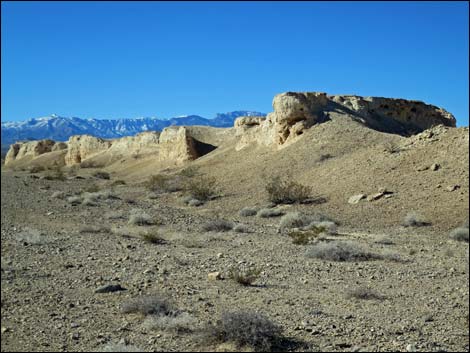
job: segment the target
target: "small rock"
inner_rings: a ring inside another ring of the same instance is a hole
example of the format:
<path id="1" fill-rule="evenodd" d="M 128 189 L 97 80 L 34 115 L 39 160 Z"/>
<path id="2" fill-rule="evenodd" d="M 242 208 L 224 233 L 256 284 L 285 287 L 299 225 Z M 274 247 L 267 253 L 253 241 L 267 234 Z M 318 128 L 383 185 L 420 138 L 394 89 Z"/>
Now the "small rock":
<path id="1" fill-rule="evenodd" d="M 2 327 L 1 330 L 1 332 L 2 334 L 10 331 L 10 329 L 6 327 Z"/>
<path id="2" fill-rule="evenodd" d="M 433 171 L 436 171 L 440 169 L 440 165 L 436 163 L 435 163 L 433 164 L 432 164 L 430 168 L 432 172 Z"/>
<path id="3" fill-rule="evenodd" d="M 72 328 L 76 328 L 80 327 L 80 324 L 76 323 L 71 323 L 70 326 Z"/>
<path id="4" fill-rule="evenodd" d="M 460 185 L 452 185 L 447 187 L 446 186 L 446 190 L 450 192 L 454 191 L 460 188 Z"/>
<path id="5" fill-rule="evenodd" d="M 120 285 L 121 284 L 115 284 L 117 285 L 110 284 L 112 285 L 106 285 L 99 288 L 95 290 L 95 293 L 109 293 L 113 292 L 127 290 Z"/>
<path id="6" fill-rule="evenodd" d="M 416 348 L 415 345 L 411 344 L 408 344 L 406 347 L 406 351 L 409 352 L 416 352 Z"/>
<path id="7" fill-rule="evenodd" d="M 223 253 L 219 253 L 215 256 L 217 256 L 217 258 L 223 258 L 224 254 L 223 256 Z"/>
<path id="8" fill-rule="evenodd" d="M 369 202 L 372 201 L 373 201 L 377 200 L 381 198 L 386 194 L 382 192 L 380 192 L 372 195 L 370 195 L 368 196 L 367 199 Z"/>
<path id="9" fill-rule="evenodd" d="M 429 169 L 429 167 L 427 166 L 422 166 L 420 167 L 419 167 L 416 169 L 419 173 L 419 171 L 423 171 Z"/>
<path id="10" fill-rule="evenodd" d="M 73 333 L 71 336 L 72 339 L 75 340 L 79 340 L 80 336 L 80 334 L 78 333 Z"/>
<path id="11" fill-rule="evenodd" d="M 53 212 L 47 212 L 47 214 L 45 215 L 49 216 L 55 213 Z"/>
<path id="12" fill-rule="evenodd" d="M 358 195 L 354 195 L 349 198 L 348 201 L 349 204 L 356 204 L 362 199 L 366 198 L 366 195 L 364 194 L 356 194 Z"/>
<path id="13" fill-rule="evenodd" d="M 220 272 L 212 272 L 208 274 L 208 279 L 211 280 L 219 280 L 223 279 Z"/>

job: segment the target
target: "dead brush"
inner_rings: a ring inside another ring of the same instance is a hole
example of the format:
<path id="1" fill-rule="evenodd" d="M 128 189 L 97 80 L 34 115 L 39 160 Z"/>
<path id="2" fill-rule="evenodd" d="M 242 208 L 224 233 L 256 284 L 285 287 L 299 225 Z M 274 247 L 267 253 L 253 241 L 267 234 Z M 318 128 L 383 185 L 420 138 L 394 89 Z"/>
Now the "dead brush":
<path id="1" fill-rule="evenodd" d="M 229 271 L 229 275 L 228 277 L 238 283 L 244 286 L 251 286 L 259 277 L 262 271 L 260 268 L 253 268 L 243 269 L 237 268 L 233 268 Z"/>
<path id="2" fill-rule="evenodd" d="M 324 227 L 310 227 L 312 228 L 306 231 L 292 231 L 288 234 L 291 239 L 292 237 L 292 240 L 293 244 L 300 245 L 304 245 L 308 244 L 311 240 L 316 238 L 326 230 Z"/>

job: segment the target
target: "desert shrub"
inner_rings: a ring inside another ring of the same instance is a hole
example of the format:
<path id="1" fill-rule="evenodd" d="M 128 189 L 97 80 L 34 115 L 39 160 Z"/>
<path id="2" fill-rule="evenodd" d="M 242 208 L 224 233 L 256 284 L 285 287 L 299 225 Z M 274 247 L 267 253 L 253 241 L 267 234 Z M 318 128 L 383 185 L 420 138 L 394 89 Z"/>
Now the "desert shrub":
<path id="1" fill-rule="evenodd" d="M 146 242 L 148 243 L 162 245 L 162 244 L 166 244 L 166 240 L 159 235 L 155 233 L 146 233 L 142 235 L 142 239 Z"/>
<path id="2" fill-rule="evenodd" d="M 245 207 L 239 211 L 240 216 L 247 217 L 256 215 L 258 211 L 257 209 L 248 207 Z"/>
<path id="3" fill-rule="evenodd" d="M 109 173 L 104 171 L 97 171 L 93 173 L 93 176 L 96 178 L 108 180 L 111 178 Z"/>
<path id="4" fill-rule="evenodd" d="M 469 242 L 469 228 L 459 227 L 454 229 L 453 229 L 450 234 L 451 239 L 458 241 Z"/>
<path id="5" fill-rule="evenodd" d="M 67 202 L 71 204 L 72 206 L 76 205 L 81 204 L 82 200 L 81 197 L 77 196 L 71 196 L 67 198 Z"/>
<path id="6" fill-rule="evenodd" d="M 265 208 L 258 211 L 257 216 L 262 217 L 260 218 L 265 218 L 278 217 L 284 215 L 284 212 L 280 210 L 276 209 Z"/>
<path id="7" fill-rule="evenodd" d="M 261 269 L 255 268 L 242 269 L 238 268 L 234 268 L 229 271 L 229 278 L 240 284 L 244 286 L 251 286 L 256 279 L 258 278 L 262 271 Z"/>
<path id="8" fill-rule="evenodd" d="M 326 230 L 322 227 L 311 227 L 309 230 L 305 231 L 291 231 L 288 235 L 292 238 L 292 242 L 297 245 L 304 245 L 308 244 L 311 240 L 317 237 Z"/>
<path id="9" fill-rule="evenodd" d="M 31 245 L 41 245 L 46 243 L 47 242 L 47 238 L 38 230 L 26 227 L 26 228 L 15 236 L 16 240 L 23 243 Z"/>
<path id="10" fill-rule="evenodd" d="M 282 179 L 279 175 L 270 179 L 267 183 L 265 187 L 270 201 L 277 204 L 289 204 L 297 202 L 301 202 L 309 198 L 311 193 L 311 188 L 307 186 L 302 185 L 294 181 L 286 179 Z"/>
<path id="11" fill-rule="evenodd" d="M 340 262 L 349 261 L 364 261 L 382 259 L 384 258 L 381 255 L 368 252 L 355 244 L 350 242 L 331 242 L 327 243 L 317 243 L 307 250 L 306 255 L 307 257 L 330 261 L 336 261 Z"/>
<path id="12" fill-rule="evenodd" d="M 130 225 L 136 225 L 140 226 L 149 225 L 155 224 L 151 216 L 139 209 L 132 209 L 131 212 L 128 223 Z"/>
<path id="13" fill-rule="evenodd" d="M 145 352 L 145 351 L 137 347 L 130 345 L 123 344 L 117 343 L 118 344 L 112 343 L 108 343 L 104 348 L 99 351 L 100 352 Z"/>
<path id="14" fill-rule="evenodd" d="M 405 227 L 418 227 L 430 225 L 430 223 L 424 220 L 422 216 L 414 212 L 409 212 L 404 218 L 402 224 Z"/>
<path id="15" fill-rule="evenodd" d="M 203 201 L 207 201 L 211 199 L 215 196 L 218 191 L 217 188 L 217 184 L 215 178 L 205 177 L 200 176 L 200 177 L 191 178 L 186 184 L 185 187 L 186 191 L 192 198 Z"/>
<path id="16" fill-rule="evenodd" d="M 282 328 L 263 315 L 255 312 L 239 311 L 234 312 L 224 312 L 216 323 L 207 325 L 204 330 L 205 337 L 209 342 L 220 343 L 230 342 L 235 344 L 240 348 L 248 346 L 256 351 L 261 351 L 265 352 L 275 350 L 282 340 Z"/>
<path id="17" fill-rule="evenodd" d="M 233 229 L 234 232 L 241 233 L 250 233 L 251 231 L 249 227 L 243 224 L 237 224 Z"/>
<path id="18" fill-rule="evenodd" d="M 96 206 L 99 200 L 103 200 L 116 199 L 117 197 L 109 190 L 101 190 L 103 191 L 95 192 L 86 192 L 82 194 L 83 201 L 82 203 L 83 205 Z"/>
<path id="19" fill-rule="evenodd" d="M 44 177 L 44 179 L 49 180 L 55 180 L 64 181 L 66 180 L 66 176 L 65 175 L 62 167 L 56 164 L 52 166 Z"/>
<path id="20" fill-rule="evenodd" d="M 44 166 L 38 165 L 33 165 L 35 166 L 32 166 L 27 170 L 32 174 L 41 172 L 45 170 Z"/>
<path id="21" fill-rule="evenodd" d="M 204 204 L 204 202 L 196 199 L 191 199 L 187 204 L 190 206 L 196 207 L 200 206 Z"/>
<path id="22" fill-rule="evenodd" d="M 282 217 L 280 221 L 280 225 L 279 226 L 280 230 L 284 230 L 294 228 L 300 228 L 309 225 L 312 221 L 312 219 L 308 216 L 299 212 L 289 212 Z"/>
<path id="23" fill-rule="evenodd" d="M 224 232 L 229 231 L 233 228 L 233 224 L 231 222 L 221 219 L 215 219 L 217 220 L 210 221 L 206 223 L 203 227 L 204 232 L 205 231 L 209 231 Z"/>
<path id="24" fill-rule="evenodd" d="M 337 226 L 335 222 L 329 221 L 313 221 L 303 229 L 307 230 L 316 229 L 321 228 L 324 233 L 332 235 L 337 234 Z"/>
<path id="25" fill-rule="evenodd" d="M 197 175 L 198 174 L 198 170 L 197 168 L 193 166 L 191 166 L 184 168 L 180 173 L 180 175 L 184 177 L 191 178 Z"/>
<path id="26" fill-rule="evenodd" d="M 174 316 L 163 316 L 151 315 L 147 316 L 143 324 L 144 327 L 151 330 L 161 330 L 179 333 L 184 332 L 190 331 L 196 322 L 195 318 L 189 314 L 184 312 Z"/>
<path id="27" fill-rule="evenodd" d="M 122 306 L 122 312 L 126 314 L 129 313 L 139 313 L 146 316 L 151 315 L 161 316 L 174 315 L 176 312 L 175 308 L 164 298 L 158 295 L 154 295 L 152 296 L 143 296 L 132 299 L 126 302 Z"/>
<path id="28" fill-rule="evenodd" d="M 168 176 L 160 174 L 156 174 L 158 175 L 152 175 L 146 183 L 147 188 L 151 191 L 158 193 L 168 192 L 172 190 L 171 186 L 171 178 Z"/>
<path id="29" fill-rule="evenodd" d="M 364 300 L 382 300 L 385 298 L 384 297 L 375 291 L 367 287 L 357 287 L 357 288 L 349 290 L 346 293 L 346 298 L 352 298 Z"/>

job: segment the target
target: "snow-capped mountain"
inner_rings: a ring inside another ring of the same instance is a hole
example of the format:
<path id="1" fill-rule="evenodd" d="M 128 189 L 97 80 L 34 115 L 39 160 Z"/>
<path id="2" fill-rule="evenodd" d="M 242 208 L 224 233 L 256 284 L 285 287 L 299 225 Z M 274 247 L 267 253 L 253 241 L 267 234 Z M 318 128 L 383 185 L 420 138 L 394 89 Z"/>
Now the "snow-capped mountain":
<path id="1" fill-rule="evenodd" d="M 218 114 L 215 118 L 209 119 L 196 115 L 190 115 L 177 117 L 169 119 L 161 119 L 153 117 L 145 118 L 123 119 L 114 119 L 110 120 L 100 119 L 83 119 L 75 117 L 61 117 L 53 114 L 47 117 L 35 118 L 20 122 L 1 122 L 1 142 L 2 146 L 11 144 L 17 141 L 27 140 L 48 139 L 52 139 L 58 141 L 66 141 L 72 135 L 88 134 L 99 137 L 106 138 L 115 138 L 134 135 L 140 132 L 147 131 L 160 131 L 164 128 L 173 125 L 198 125 L 218 127 L 229 127 L 233 126 L 234 120 L 240 116 L 264 116 L 265 114 L 257 112 L 247 111 L 236 111 L 228 113 Z"/>

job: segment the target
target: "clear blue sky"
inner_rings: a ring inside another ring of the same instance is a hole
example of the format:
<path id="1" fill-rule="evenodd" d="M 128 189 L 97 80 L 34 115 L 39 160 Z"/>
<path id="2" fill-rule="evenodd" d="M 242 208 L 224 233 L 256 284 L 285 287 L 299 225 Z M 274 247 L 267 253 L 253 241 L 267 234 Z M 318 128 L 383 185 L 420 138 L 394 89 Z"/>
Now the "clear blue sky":
<path id="1" fill-rule="evenodd" d="M 469 6 L 467 2 L 367 2 L 362 3 L 336 2 L 2 2 L 1 29 L 2 121 L 21 120 L 55 113 L 66 116 L 106 118 L 126 118 L 142 116 L 170 117 L 185 114 L 197 114 L 212 118 L 216 113 L 243 109 L 270 112 L 273 95 L 285 91 L 323 91 L 334 94 L 355 94 L 367 96 L 401 97 L 420 100 L 443 107 L 455 115 L 460 125 L 468 125 L 469 107 Z"/>

